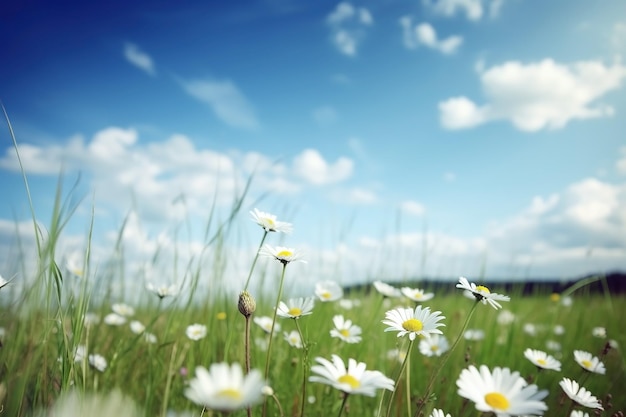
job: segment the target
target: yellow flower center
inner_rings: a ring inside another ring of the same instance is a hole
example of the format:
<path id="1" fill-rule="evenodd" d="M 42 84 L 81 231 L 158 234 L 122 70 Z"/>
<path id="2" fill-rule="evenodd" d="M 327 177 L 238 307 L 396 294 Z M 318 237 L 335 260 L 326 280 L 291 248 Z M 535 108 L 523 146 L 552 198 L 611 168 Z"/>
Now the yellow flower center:
<path id="1" fill-rule="evenodd" d="M 420 320 L 413 318 L 407 320 L 402 323 L 402 327 L 406 330 L 412 332 L 416 332 L 421 331 L 423 327 L 423 323 Z"/>
<path id="2" fill-rule="evenodd" d="M 273 229 L 275 226 L 275 221 L 271 218 L 266 218 L 265 220 L 268 225 Z"/>
<path id="3" fill-rule="evenodd" d="M 278 252 L 276 256 L 276 257 L 281 258 L 287 258 L 292 256 L 293 254 L 291 251 L 287 250 L 283 250 L 279 252 Z"/>
<path id="4" fill-rule="evenodd" d="M 330 292 L 326 291 L 325 291 L 321 293 L 321 297 L 325 299 L 330 299 L 332 295 Z"/>
<path id="5" fill-rule="evenodd" d="M 476 286 L 476 291 L 479 292 L 487 294 L 490 294 L 490 290 L 485 286 L 480 285 L 482 286 Z"/>
<path id="6" fill-rule="evenodd" d="M 300 308 L 296 307 L 293 307 L 288 310 L 288 314 L 292 316 L 296 316 L 296 317 L 301 315 L 302 314 L 302 310 Z"/>
<path id="7" fill-rule="evenodd" d="M 582 360 L 581 362 L 584 367 L 587 368 L 591 368 L 592 366 L 592 365 L 591 361 L 587 360 Z"/>
<path id="8" fill-rule="evenodd" d="M 218 397 L 227 398 L 235 400 L 239 400 L 243 397 L 240 391 L 236 389 L 232 388 L 227 388 L 220 391 L 215 395 Z"/>
<path id="9" fill-rule="evenodd" d="M 509 407 L 509 402 L 505 396 L 497 392 L 492 392 L 486 394 L 484 398 L 486 403 L 493 408 L 499 410 L 507 410 Z"/>
<path id="10" fill-rule="evenodd" d="M 431 346 L 430 350 L 433 352 L 437 352 L 439 349 L 440 348 L 436 345 L 432 345 L 434 346 Z"/>
<path id="11" fill-rule="evenodd" d="M 346 374 L 338 378 L 338 382 L 341 383 L 349 385 L 352 388 L 357 388 L 360 386 L 360 382 L 357 379 L 350 375 Z"/>
<path id="12" fill-rule="evenodd" d="M 225 312 L 219 312 L 218 314 L 217 312 L 216 318 L 219 320 L 225 320 L 227 316 Z"/>
<path id="13" fill-rule="evenodd" d="M 546 365 L 546 360 L 542 359 L 538 359 L 536 360 L 538 364 L 542 365 Z"/>
<path id="14" fill-rule="evenodd" d="M 345 329 L 342 329 L 338 332 L 345 337 L 348 337 L 350 334 L 349 330 Z"/>
<path id="15" fill-rule="evenodd" d="M 554 302 L 558 302 L 560 299 L 560 294 L 556 293 L 552 293 L 550 296 L 550 300 Z"/>

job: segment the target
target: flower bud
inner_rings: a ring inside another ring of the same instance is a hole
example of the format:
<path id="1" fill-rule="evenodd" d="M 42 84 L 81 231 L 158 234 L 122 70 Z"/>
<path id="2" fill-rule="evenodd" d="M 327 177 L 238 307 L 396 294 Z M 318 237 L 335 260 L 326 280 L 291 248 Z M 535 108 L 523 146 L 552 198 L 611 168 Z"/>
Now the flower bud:
<path id="1" fill-rule="evenodd" d="M 251 316 L 255 312 L 256 308 L 256 302 L 250 293 L 244 290 L 240 293 L 238 303 L 238 308 L 239 312 L 247 318 Z"/>

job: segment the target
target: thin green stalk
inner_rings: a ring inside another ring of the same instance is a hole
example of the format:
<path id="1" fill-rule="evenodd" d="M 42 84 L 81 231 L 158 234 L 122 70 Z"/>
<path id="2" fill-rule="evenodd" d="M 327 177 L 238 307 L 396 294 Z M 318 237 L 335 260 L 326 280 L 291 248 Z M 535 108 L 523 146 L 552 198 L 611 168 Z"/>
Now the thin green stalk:
<path id="1" fill-rule="evenodd" d="M 308 371 L 308 357 L 309 345 L 306 343 L 297 318 L 294 318 L 294 321 L 301 340 L 303 345 L 303 377 L 302 386 L 301 393 L 302 391 L 301 402 L 301 408 L 300 417 L 304 416 L 304 411 L 306 400 L 307 377 Z"/>
<path id="2" fill-rule="evenodd" d="M 395 387 L 391 394 L 388 405 L 386 415 L 388 417 L 391 415 L 391 410 L 394 398 L 396 392 L 397 386 L 408 363 L 414 341 L 415 340 L 410 340 L 409 345 L 407 349 L 406 355 L 401 366 L 401 368 L 395 384 Z M 410 403 L 410 397 L 409 400 Z"/>
<path id="3" fill-rule="evenodd" d="M 338 415 L 338 417 L 341 417 L 342 414 L 346 404 L 349 394 L 350 393 L 344 392 L 344 397 L 342 401 L 342 402 Z"/>
<path id="4" fill-rule="evenodd" d="M 254 269 L 259 256 L 260 251 L 268 234 L 268 231 L 264 230 L 264 233 L 259 246 L 256 252 L 256 254 L 250 269 L 249 274 L 247 278 L 246 283 L 244 287 L 245 292 L 248 288 L 251 278 Z"/>
<path id="5" fill-rule="evenodd" d="M 405 375 L 406 379 L 406 387 L 407 409 L 407 417 L 411 417 L 411 400 L 410 379 L 410 369 L 411 371 L 410 362 L 410 357 L 408 354 L 406 358 L 407 366 L 407 371 Z"/>
<path id="6" fill-rule="evenodd" d="M 245 331 L 244 338 L 245 360 L 245 371 L 246 375 L 250 373 L 251 364 L 250 363 L 250 320 L 251 316 L 246 314 L 245 319 Z M 250 417 L 252 416 L 252 410 L 249 405 L 246 410 L 247 412 L 247 416 Z"/>

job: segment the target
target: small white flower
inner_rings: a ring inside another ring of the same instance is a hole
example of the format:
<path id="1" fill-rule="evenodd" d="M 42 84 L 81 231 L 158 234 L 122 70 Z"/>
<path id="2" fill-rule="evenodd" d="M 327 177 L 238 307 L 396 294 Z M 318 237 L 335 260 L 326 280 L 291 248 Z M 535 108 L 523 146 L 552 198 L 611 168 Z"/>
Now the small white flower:
<path id="1" fill-rule="evenodd" d="M 338 301 L 338 305 L 342 308 L 347 310 L 351 310 L 355 305 L 354 301 L 350 299 L 343 298 Z"/>
<path id="2" fill-rule="evenodd" d="M 536 336 L 537 332 L 537 327 L 532 323 L 525 323 L 523 327 L 523 332 L 531 336 Z"/>
<path id="3" fill-rule="evenodd" d="M 381 294 L 386 297 L 395 298 L 402 296 L 402 291 L 399 289 L 379 280 L 373 282 L 375 289 Z"/>
<path id="4" fill-rule="evenodd" d="M 386 312 L 385 318 L 382 322 L 390 327 L 386 328 L 385 331 L 398 331 L 398 338 L 408 334 L 411 341 L 418 336 L 428 336 L 431 334 L 442 334 L 441 330 L 436 328 L 445 325 L 438 322 L 446 318 L 438 311 L 431 313 L 429 307 L 422 308 L 419 304 L 415 309 L 409 308 L 397 308 Z"/>
<path id="5" fill-rule="evenodd" d="M 421 339 L 419 343 L 419 349 L 422 354 L 429 357 L 434 356 L 440 356 L 444 353 L 449 350 L 449 344 L 446 338 L 443 335 L 435 334 L 430 335 L 432 336 Z"/>
<path id="6" fill-rule="evenodd" d="M 121 303 L 117 303 L 112 305 L 112 311 L 117 314 L 126 317 L 134 316 L 135 312 L 134 308 L 126 304 Z"/>
<path id="7" fill-rule="evenodd" d="M 578 410 L 572 410 L 572 411 L 569 417 L 589 417 L 589 414 L 585 412 Z"/>
<path id="8" fill-rule="evenodd" d="M 561 351 L 562 348 L 560 343 L 556 341 L 552 340 L 547 340 L 546 343 L 546 348 L 550 350 L 558 352 Z"/>
<path id="9" fill-rule="evenodd" d="M 557 335 L 562 335 L 565 333 L 565 329 L 564 326 L 560 325 L 555 325 L 553 329 L 554 334 Z"/>
<path id="10" fill-rule="evenodd" d="M 101 372 L 105 371 L 108 365 L 106 359 L 102 356 L 98 354 L 90 354 L 88 357 L 89 364 L 94 368 Z"/>
<path id="11" fill-rule="evenodd" d="M 126 323 L 126 319 L 124 316 L 114 313 L 108 313 L 104 318 L 104 323 L 108 325 L 117 326 L 118 326 L 122 325 Z"/>
<path id="12" fill-rule="evenodd" d="M 173 296 L 177 295 L 179 291 L 179 287 L 175 284 L 169 285 L 165 285 L 163 284 L 159 285 L 155 285 L 151 282 L 146 283 L 146 289 L 151 292 L 155 294 L 161 299 L 162 299 L 168 296 Z"/>
<path id="13" fill-rule="evenodd" d="M 607 336 L 606 329 L 603 327 L 594 327 L 592 330 L 592 335 L 595 337 L 602 338 L 606 338 Z"/>
<path id="14" fill-rule="evenodd" d="M 266 333 L 270 333 L 271 331 L 272 324 L 273 320 L 271 317 L 265 316 L 261 316 L 257 317 L 254 317 L 253 320 L 256 324 L 260 326 Z M 274 326 L 274 332 L 279 332 L 281 329 L 280 323 L 276 322 Z"/>
<path id="15" fill-rule="evenodd" d="M 448 413 L 447 415 L 443 410 L 439 409 L 433 409 L 432 414 L 431 412 L 430 417 L 450 417 L 452 416 Z"/>
<path id="16" fill-rule="evenodd" d="M 508 310 L 502 310 L 498 313 L 497 320 L 498 324 L 503 325 L 508 325 L 514 322 L 515 320 L 515 315 L 511 312 Z"/>
<path id="17" fill-rule="evenodd" d="M 265 385 L 262 389 L 262 391 L 263 395 L 268 396 L 273 396 L 274 394 L 274 390 L 269 385 Z"/>
<path id="18" fill-rule="evenodd" d="M 300 349 L 303 347 L 302 341 L 300 335 L 297 331 L 296 332 L 295 330 L 288 333 L 284 331 L 284 340 L 288 342 L 290 346 Z"/>
<path id="19" fill-rule="evenodd" d="M 362 331 L 361 327 L 352 324 L 352 320 L 347 320 L 341 315 L 336 315 L 333 317 L 333 321 L 335 328 L 329 331 L 332 337 L 338 338 L 348 343 L 358 343 L 362 340 L 361 335 Z"/>
<path id="20" fill-rule="evenodd" d="M 287 234 L 292 232 L 292 224 L 290 223 L 279 221 L 276 220 L 276 216 L 271 214 L 260 211 L 255 208 L 250 213 L 253 220 L 267 232 L 282 232 Z"/>
<path id="21" fill-rule="evenodd" d="M 574 353 L 575 361 L 582 367 L 587 371 L 600 374 L 605 374 L 606 371 L 605 366 L 599 359 L 591 354 L 591 353 L 579 350 L 575 350 Z"/>
<path id="22" fill-rule="evenodd" d="M 259 252 L 259 254 L 265 256 L 273 258 L 278 261 L 285 265 L 286 265 L 292 262 L 301 262 L 306 263 L 306 261 L 302 259 L 302 254 L 298 251 L 296 249 L 279 246 L 275 247 L 266 244 Z"/>
<path id="23" fill-rule="evenodd" d="M 157 342 L 157 337 L 153 333 L 145 332 L 144 334 L 144 338 L 147 343 L 152 344 L 156 344 Z"/>
<path id="24" fill-rule="evenodd" d="M 82 345 L 78 345 L 75 352 L 74 357 L 74 361 L 77 362 L 82 362 L 87 358 L 88 354 L 86 346 Z"/>
<path id="25" fill-rule="evenodd" d="M 286 303 L 281 301 L 279 304 L 277 311 L 277 315 L 281 317 L 297 319 L 303 316 L 311 314 L 314 306 L 314 299 L 310 297 L 306 298 L 297 298 L 288 300 Z"/>
<path id="26" fill-rule="evenodd" d="M 100 323 L 100 316 L 95 313 L 91 312 L 87 312 L 86 314 L 85 312 L 83 319 L 83 323 L 85 327 L 91 327 Z"/>
<path id="27" fill-rule="evenodd" d="M 422 302 L 430 300 L 434 297 L 434 293 L 426 293 L 421 289 L 415 289 L 408 287 L 402 287 L 401 290 L 402 294 L 411 300 L 417 302 Z"/>
<path id="28" fill-rule="evenodd" d="M 571 400 L 580 405 L 585 407 L 603 410 L 603 408 L 599 400 L 593 395 L 585 388 L 580 386 L 577 381 L 572 380 L 568 378 L 563 378 L 559 383 L 559 384 L 565 393 Z"/>
<path id="29" fill-rule="evenodd" d="M 497 301 L 510 301 L 510 297 L 495 293 L 491 293 L 489 289 L 485 286 L 479 285 L 478 287 L 475 283 L 471 283 L 464 277 L 460 277 L 459 282 L 456 287 L 470 292 L 475 297 L 477 301 L 481 301 L 484 305 L 488 303 L 496 310 L 503 307 Z"/>
<path id="30" fill-rule="evenodd" d="M 397 349 L 392 349 L 387 352 L 387 358 L 391 360 L 396 360 L 400 363 L 403 363 L 406 357 L 407 352 L 405 350 L 401 350 L 396 348 Z"/>
<path id="31" fill-rule="evenodd" d="M 142 334 L 145 330 L 145 326 L 140 322 L 136 320 L 134 320 L 130 322 L 130 328 L 133 333 L 138 334 Z"/>
<path id="32" fill-rule="evenodd" d="M 343 290 L 341 286 L 334 281 L 328 280 L 326 281 L 316 283 L 315 290 L 315 295 L 323 302 L 330 302 L 338 300 L 343 297 Z"/>
<path id="33" fill-rule="evenodd" d="M 484 331 L 480 329 L 467 329 L 464 333 L 464 339 L 472 341 L 479 341 L 484 339 L 485 335 Z"/>
<path id="34" fill-rule="evenodd" d="M 561 371 L 561 363 L 553 357 L 545 352 L 528 348 L 524 352 L 524 356 L 536 366 L 539 368 L 558 371 Z"/>
<path id="35" fill-rule="evenodd" d="M 189 325 L 186 330 L 186 334 L 188 338 L 192 340 L 197 341 L 205 337 L 207 333 L 207 329 L 205 325 L 199 324 L 195 324 Z"/>

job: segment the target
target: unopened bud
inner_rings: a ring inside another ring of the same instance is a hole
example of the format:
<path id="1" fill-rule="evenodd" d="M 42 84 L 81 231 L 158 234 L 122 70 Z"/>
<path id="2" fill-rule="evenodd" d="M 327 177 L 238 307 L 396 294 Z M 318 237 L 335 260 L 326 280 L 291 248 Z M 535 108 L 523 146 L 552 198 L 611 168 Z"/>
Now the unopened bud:
<path id="1" fill-rule="evenodd" d="M 250 317 L 254 313 L 256 309 L 256 302 L 250 293 L 244 290 L 240 293 L 238 303 L 238 309 L 240 313 L 246 317 Z"/>

